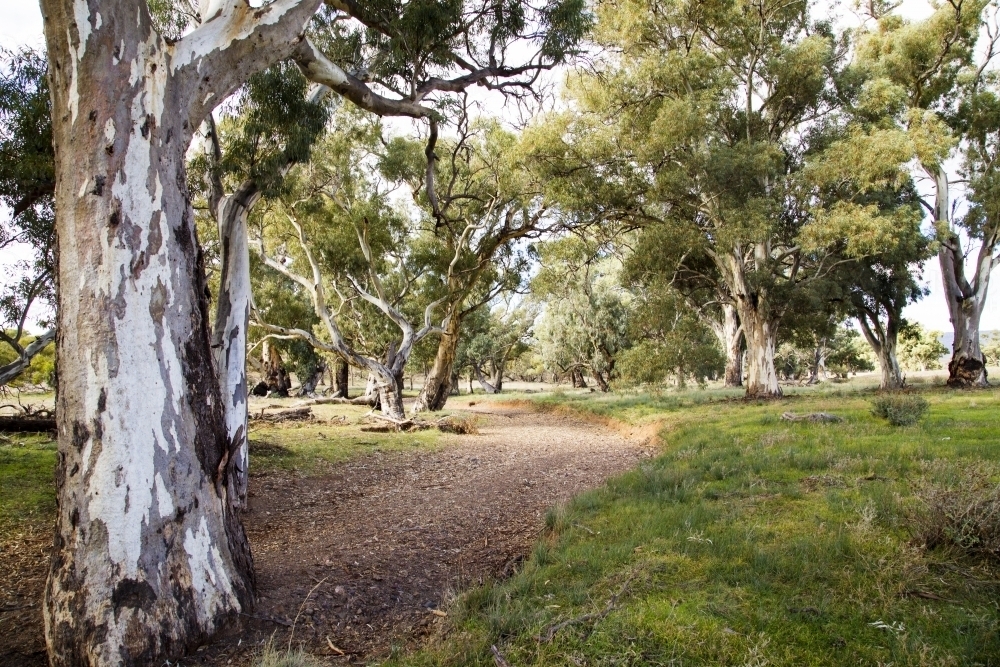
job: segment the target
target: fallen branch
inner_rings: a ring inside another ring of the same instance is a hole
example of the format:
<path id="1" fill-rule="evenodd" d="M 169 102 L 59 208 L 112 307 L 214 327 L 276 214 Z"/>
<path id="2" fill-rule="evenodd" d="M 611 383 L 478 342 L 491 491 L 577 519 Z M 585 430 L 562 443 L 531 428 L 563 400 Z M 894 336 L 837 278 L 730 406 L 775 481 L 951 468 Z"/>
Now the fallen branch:
<path id="1" fill-rule="evenodd" d="M 256 421 L 264 421 L 270 423 L 275 423 L 287 421 L 302 421 L 311 420 L 313 416 L 311 408 L 304 407 L 284 410 L 270 414 L 266 414 L 264 409 L 257 415 L 252 418 Z"/>
<path id="2" fill-rule="evenodd" d="M 792 412 L 784 412 L 780 418 L 784 421 L 793 421 L 791 422 L 805 421 L 827 423 L 837 423 L 845 421 L 842 417 L 824 412 L 812 413 L 800 415 Z"/>
<path id="3" fill-rule="evenodd" d="M 42 418 L 15 416 L 0 416 L 0 431 L 5 432 L 44 432 L 56 430 L 56 420 L 53 418 Z"/>
<path id="4" fill-rule="evenodd" d="M 619 591 L 610 598 L 604 609 L 599 612 L 594 612 L 559 622 L 548 627 L 543 636 L 539 636 L 538 640 L 548 643 L 552 641 L 555 635 L 561 630 L 576 624 L 591 622 L 595 624 L 604 618 L 616 607 L 618 599 L 626 592 L 634 579 L 634 576 L 628 579 Z"/>
<path id="5" fill-rule="evenodd" d="M 510 663 L 508 662 L 496 646 L 492 644 L 491 649 L 496 667 L 511 667 Z"/>
<path id="6" fill-rule="evenodd" d="M 305 401 L 296 402 L 292 407 L 295 408 L 317 405 L 333 404 L 338 405 L 348 405 L 373 406 L 375 402 L 374 396 L 372 397 L 359 396 L 354 398 L 326 397 L 319 397 Z"/>

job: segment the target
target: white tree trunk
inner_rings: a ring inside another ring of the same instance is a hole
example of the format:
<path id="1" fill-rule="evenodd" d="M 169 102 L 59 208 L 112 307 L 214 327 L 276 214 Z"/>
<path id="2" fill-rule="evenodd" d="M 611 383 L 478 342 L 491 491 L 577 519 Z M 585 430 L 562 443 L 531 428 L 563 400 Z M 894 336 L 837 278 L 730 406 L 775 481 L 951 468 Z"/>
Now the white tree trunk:
<path id="1" fill-rule="evenodd" d="M 746 396 L 752 398 L 770 398 L 779 397 L 783 394 L 779 385 L 774 361 L 777 333 L 777 324 L 765 318 L 754 308 L 746 308 L 740 313 L 747 350 L 747 363 Z"/>
<path id="2" fill-rule="evenodd" d="M 50 68 L 56 160 L 56 230 L 59 247 L 58 288 L 58 511 L 53 558 L 45 598 L 46 637 L 51 665 L 152 665 L 179 655 L 201 642 L 253 602 L 252 558 L 238 515 L 238 490 L 229 487 L 230 437 L 210 343 L 204 273 L 185 181 L 185 152 L 203 117 L 255 71 L 287 56 L 319 1 L 279 0 L 256 11 L 239 2 L 224 4 L 202 27 L 172 45 L 155 34 L 145 4 L 110 0 L 42 0 Z"/>
<path id="3" fill-rule="evenodd" d="M 247 215 L 260 195 L 253 183 L 246 183 L 232 195 L 223 197 L 216 208 L 216 215 L 222 252 L 222 268 L 212 340 L 215 363 L 225 416 L 228 455 L 230 459 L 227 463 L 228 487 L 234 495 L 234 505 L 245 510 L 248 486 L 248 391 L 246 370 L 247 360 L 247 334 L 251 304 L 250 264 L 247 230 Z"/>

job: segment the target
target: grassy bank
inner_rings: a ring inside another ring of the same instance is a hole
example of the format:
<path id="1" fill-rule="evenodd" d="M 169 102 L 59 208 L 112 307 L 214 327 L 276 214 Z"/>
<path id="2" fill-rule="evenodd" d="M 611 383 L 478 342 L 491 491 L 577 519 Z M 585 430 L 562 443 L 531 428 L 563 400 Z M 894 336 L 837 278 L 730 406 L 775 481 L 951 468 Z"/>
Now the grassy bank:
<path id="1" fill-rule="evenodd" d="M 1000 395 L 996 392 L 954 393 L 928 387 L 929 414 L 919 425 L 895 429 L 869 415 L 869 395 L 852 389 L 803 393 L 778 403 L 748 404 L 711 392 L 654 396 L 551 395 L 540 399 L 547 408 L 569 408 L 629 422 L 663 421 L 663 453 L 642 467 L 549 513 L 547 533 L 519 574 L 509 580 L 465 593 L 452 607 L 450 629 L 423 651 L 391 659 L 392 665 L 495 665 L 490 646 L 495 644 L 511 665 L 918 665 L 1000 665 L 1000 580 L 995 561 L 946 544 L 930 550 L 925 544 L 935 499 L 962 503 L 961 493 L 998 482 L 1000 451 Z M 845 418 L 837 424 L 787 423 L 778 417 L 784 411 L 827 411 Z"/>

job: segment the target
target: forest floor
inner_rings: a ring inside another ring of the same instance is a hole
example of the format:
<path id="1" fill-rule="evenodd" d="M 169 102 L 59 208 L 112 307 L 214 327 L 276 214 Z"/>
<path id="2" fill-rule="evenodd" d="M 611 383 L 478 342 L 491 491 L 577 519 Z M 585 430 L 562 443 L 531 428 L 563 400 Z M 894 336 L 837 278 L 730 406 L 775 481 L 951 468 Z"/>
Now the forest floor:
<path id="1" fill-rule="evenodd" d="M 445 621 L 448 607 L 459 591 L 510 575 L 529 554 L 543 528 L 547 509 L 632 467 L 652 453 L 642 431 L 630 437 L 577 416 L 537 411 L 525 406 L 465 397 L 448 404 L 452 414 L 471 416 L 478 422 L 478 435 L 447 435 L 429 431 L 412 434 L 375 434 L 360 430 L 360 409 L 321 405 L 316 422 L 251 428 L 252 475 L 250 509 L 245 521 L 255 557 L 260 601 L 255 611 L 221 638 L 178 665 L 245 665 L 268 639 L 278 646 L 298 646 L 335 664 L 364 663 L 416 645 Z M 37 437 L 23 439 L 0 460 L 4 473 L 0 504 L 6 511 L 0 521 L 0 663 L 9 667 L 45 665 L 40 603 L 48 563 L 54 503 L 42 477 L 51 474 L 55 446 Z"/>

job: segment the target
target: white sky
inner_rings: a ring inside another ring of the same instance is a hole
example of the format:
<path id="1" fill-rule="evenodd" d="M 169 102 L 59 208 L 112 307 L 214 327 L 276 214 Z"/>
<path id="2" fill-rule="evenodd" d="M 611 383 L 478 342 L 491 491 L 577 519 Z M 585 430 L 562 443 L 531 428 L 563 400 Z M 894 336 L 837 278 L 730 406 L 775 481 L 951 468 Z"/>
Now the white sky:
<path id="1" fill-rule="evenodd" d="M 3 18 L 0 24 L 0 46 L 10 49 L 25 45 L 40 48 L 44 47 L 41 16 L 39 7 L 34 0 L 0 0 Z M 946 332 L 951 330 L 948 313 L 941 285 L 941 275 L 938 263 L 935 257 L 926 264 L 922 280 L 930 289 L 930 294 L 925 299 L 907 308 L 904 313 L 907 318 L 920 323 L 929 329 Z M 1000 284 L 996 284 L 990 292 L 982 318 L 982 330 L 1000 329 Z M 918 19 L 927 16 L 932 10 L 927 0 L 905 0 L 898 11 L 910 18 Z M 24 258 L 26 254 L 24 248 L 0 252 L 0 267 L 8 267 L 13 262 Z M 9 216 L 9 211 L 0 207 L 0 216 Z M 994 281 L 1000 281 L 1000 274 L 994 274 Z"/>

